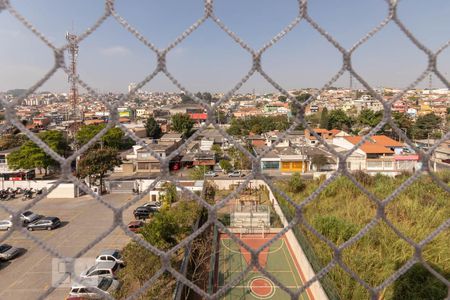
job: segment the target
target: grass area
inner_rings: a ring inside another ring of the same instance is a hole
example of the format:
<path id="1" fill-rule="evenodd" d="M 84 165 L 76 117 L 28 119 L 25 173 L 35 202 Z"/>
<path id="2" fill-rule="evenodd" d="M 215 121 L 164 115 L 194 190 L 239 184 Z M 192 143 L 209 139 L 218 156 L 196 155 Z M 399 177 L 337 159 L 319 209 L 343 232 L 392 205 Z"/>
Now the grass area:
<path id="1" fill-rule="evenodd" d="M 340 245 L 355 235 L 376 216 L 376 205 L 347 178 L 339 177 L 320 193 L 316 199 L 304 207 L 305 220 L 324 236 L 335 244 Z M 387 219 L 404 234 L 414 241 L 419 242 L 450 217 L 449 194 L 432 181 L 429 176 L 423 176 L 386 205 L 385 211 Z M 346 265 L 371 286 L 378 286 L 414 255 L 414 248 L 398 237 L 395 233 L 384 221 L 381 221 L 361 239 L 344 250 L 342 258 Z M 448 292 L 446 286 L 438 280 L 420 264 L 416 264 L 412 269 L 382 291 L 381 299 L 444 299 Z M 368 299 L 370 294 L 341 268 L 336 265 L 323 280 L 332 298 L 343 299 Z M 437 271 L 450 281 L 450 230 L 446 229 L 424 247 L 423 258 Z M 310 252 L 305 251 L 311 260 L 319 263 L 312 263 L 316 270 L 325 266 L 333 258 L 333 253 L 329 247 L 303 226 L 298 225 L 297 235 L 301 235 L 300 240 L 304 238 L 303 247 L 311 247 Z M 399 185 L 407 179 L 407 175 L 399 176 L 395 178 L 380 175 L 369 177 L 359 173 L 357 180 L 378 197 L 383 199 L 393 192 Z M 303 201 L 324 181 L 323 180 L 305 181 L 300 191 L 293 192 L 290 183 L 282 180 L 276 184 L 298 203 Z M 278 194 L 279 201 L 287 214 L 293 214 L 293 208 Z M 450 172 L 437 174 L 449 185 Z"/>

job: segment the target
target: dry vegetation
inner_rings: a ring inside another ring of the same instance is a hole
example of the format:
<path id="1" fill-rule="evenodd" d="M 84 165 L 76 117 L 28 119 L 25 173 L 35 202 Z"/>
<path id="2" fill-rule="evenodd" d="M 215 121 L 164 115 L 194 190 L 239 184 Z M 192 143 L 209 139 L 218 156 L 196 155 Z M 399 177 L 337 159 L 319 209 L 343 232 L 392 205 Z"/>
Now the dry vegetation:
<path id="1" fill-rule="evenodd" d="M 312 202 L 305 206 L 304 213 L 306 221 L 324 236 L 335 244 L 340 245 L 355 235 L 376 216 L 376 206 L 348 178 L 340 177 L 332 183 Z M 386 218 L 404 234 L 415 242 L 419 242 L 450 217 L 449 194 L 432 181 L 429 176 L 423 176 L 386 205 Z M 371 286 L 378 286 L 413 256 L 414 248 L 398 237 L 384 221 L 380 220 L 366 235 L 343 251 L 342 261 Z M 380 299 L 443 299 L 448 295 L 447 287 L 439 281 L 420 264 L 416 264 L 412 269 L 382 291 Z M 339 266 L 335 266 L 322 281 L 329 294 L 331 299 L 369 299 L 369 293 Z M 424 247 L 423 257 L 432 267 L 450 281 L 450 230 L 446 229 Z M 325 266 L 332 260 L 333 252 L 329 247 L 303 226 L 297 226 L 297 235 L 304 239 L 303 245 L 312 263 L 316 270 Z M 398 186 L 408 178 L 407 174 L 393 178 L 380 175 L 373 177 L 363 174 L 356 174 L 358 181 L 382 200 L 393 192 Z M 301 191 L 292 192 L 292 182 L 278 182 L 279 187 L 299 204 L 318 187 L 323 180 L 301 182 Z M 279 195 L 278 198 L 287 214 L 293 212 L 292 207 Z M 445 183 L 449 184 L 450 172 L 438 174 Z"/>

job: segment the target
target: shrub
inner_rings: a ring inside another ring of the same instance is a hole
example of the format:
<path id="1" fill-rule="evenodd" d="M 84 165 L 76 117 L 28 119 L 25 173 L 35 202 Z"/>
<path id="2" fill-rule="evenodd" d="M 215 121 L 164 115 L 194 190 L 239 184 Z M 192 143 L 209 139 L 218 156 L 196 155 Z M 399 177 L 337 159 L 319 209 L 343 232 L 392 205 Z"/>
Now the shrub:
<path id="1" fill-rule="evenodd" d="M 294 193 L 298 193 L 304 191 L 306 187 L 306 185 L 302 178 L 301 177 L 300 173 L 294 173 L 290 179 L 288 183 L 288 188 L 290 192 Z"/>
<path id="2" fill-rule="evenodd" d="M 374 181 L 375 181 L 373 177 L 370 175 L 362 171 L 359 170 L 357 171 L 352 172 L 352 174 L 358 182 L 359 182 L 365 186 L 369 186 L 373 185 Z"/>

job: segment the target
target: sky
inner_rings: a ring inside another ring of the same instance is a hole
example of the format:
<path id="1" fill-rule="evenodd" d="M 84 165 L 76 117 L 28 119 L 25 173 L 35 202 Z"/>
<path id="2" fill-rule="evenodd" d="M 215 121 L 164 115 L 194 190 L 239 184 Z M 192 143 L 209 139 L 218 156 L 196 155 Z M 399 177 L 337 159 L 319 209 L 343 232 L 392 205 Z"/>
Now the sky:
<path id="1" fill-rule="evenodd" d="M 189 91 L 226 92 L 234 87 L 251 68 L 251 56 L 213 23 L 209 20 L 167 54 L 167 66 L 170 73 Z M 101 27 L 79 44 L 78 69 L 81 78 L 99 92 L 126 92 L 129 83 L 141 81 L 156 68 L 156 55 L 116 22 L 113 18 L 108 18 Z M 262 68 L 279 84 L 288 90 L 292 89 L 312 87 L 320 88 L 333 77 L 342 66 L 342 55 L 307 23 L 303 20 L 295 29 L 262 55 Z M 357 49 L 352 58 L 354 69 L 374 87 L 382 86 L 404 88 L 414 81 L 427 67 L 427 57 L 410 42 L 395 24 L 391 23 L 371 39 Z M 0 91 L 18 88 L 29 88 L 41 78 L 53 66 L 54 58 L 52 51 L 7 11 L 1 11 L 0 16 Z M 166 47 L 203 14 L 203 0 L 116 0 L 116 11 L 161 50 Z M 298 10 L 297 0 L 215 0 L 215 14 L 233 31 L 255 50 L 260 48 L 294 19 Z M 57 47 L 64 45 L 66 31 L 80 34 L 94 23 L 104 12 L 104 0 L 10 0 L 12 5 Z M 388 15 L 388 7 L 385 0 L 310 0 L 308 6 L 309 15 L 337 40 L 347 50 Z M 400 18 L 419 40 L 434 51 L 450 39 L 450 0 L 400 0 L 398 14 Z M 252 92 L 263 93 L 276 91 L 259 74 L 255 74 L 238 92 Z M 68 90 L 67 76 L 60 70 L 38 90 L 64 92 Z M 142 89 L 149 91 L 180 91 L 161 73 Z M 450 68 L 450 48 L 441 54 L 438 60 L 438 68 L 448 79 Z M 333 86 L 349 87 L 349 74 L 345 73 Z M 433 76 L 433 87 L 444 87 L 439 80 Z M 428 78 L 418 86 L 428 87 Z M 355 81 L 352 87 L 361 88 L 361 84 Z"/>

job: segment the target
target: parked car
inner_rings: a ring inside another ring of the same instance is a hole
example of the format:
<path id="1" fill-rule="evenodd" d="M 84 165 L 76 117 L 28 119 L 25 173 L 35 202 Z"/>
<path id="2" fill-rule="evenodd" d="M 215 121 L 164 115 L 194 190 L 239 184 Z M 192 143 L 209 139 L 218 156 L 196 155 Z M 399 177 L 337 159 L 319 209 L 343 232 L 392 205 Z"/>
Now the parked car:
<path id="1" fill-rule="evenodd" d="M 133 232 L 135 233 L 139 233 L 141 229 L 144 225 L 145 224 L 144 222 L 140 220 L 135 220 L 137 221 L 131 221 L 128 225 L 128 229 Z"/>
<path id="2" fill-rule="evenodd" d="M 59 218 L 55 217 L 45 217 L 27 225 L 27 229 L 31 231 L 36 230 L 51 230 L 56 228 L 60 226 L 61 222 Z"/>
<path id="3" fill-rule="evenodd" d="M 116 277 L 115 273 L 119 270 L 120 266 L 120 264 L 115 262 L 109 261 L 103 261 L 101 262 L 97 262 L 95 265 L 88 269 L 82 272 L 80 275 L 81 278 L 96 278 L 103 277 L 114 278 Z"/>
<path id="4" fill-rule="evenodd" d="M 8 230 L 13 226 L 12 221 L 8 220 L 0 220 L 0 230 Z"/>
<path id="5" fill-rule="evenodd" d="M 214 177 L 219 176 L 213 171 L 209 171 L 205 173 L 204 176 L 207 177 Z"/>
<path id="6" fill-rule="evenodd" d="M 228 172 L 228 177 L 242 177 L 245 175 L 243 174 L 239 171 L 233 171 L 229 173 Z"/>
<path id="7" fill-rule="evenodd" d="M 22 213 L 21 212 L 20 219 L 25 223 L 31 223 L 41 218 L 42 218 L 42 216 L 34 213 L 31 211 L 26 211 Z"/>
<path id="8" fill-rule="evenodd" d="M 121 255 L 120 251 L 116 249 L 108 249 L 101 251 L 101 252 L 98 257 L 97 255 L 96 261 L 97 263 L 104 262 L 114 262 L 122 266 L 124 266 L 125 265 Z"/>
<path id="9" fill-rule="evenodd" d="M 18 255 L 20 254 L 20 248 L 14 247 L 8 244 L 0 244 L 0 259 L 6 261 L 12 259 Z"/>
<path id="10" fill-rule="evenodd" d="M 152 201 L 148 202 L 142 205 L 142 207 L 148 207 L 154 210 L 159 210 L 161 207 L 161 202 L 157 201 Z"/>
<path id="11" fill-rule="evenodd" d="M 145 219 L 149 218 L 151 214 L 159 210 L 160 209 L 156 209 L 156 207 L 143 206 L 139 206 L 141 207 L 136 208 L 133 213 L 135 217 L 135 219 Z"/>
<path id="12" fill-rule="evenodd" d="M 106 293 L 110 295 L 120 287 L 120 282 L 111 278 L 107 278 L 103 277 L 104 278 L 88 278 L 84 279 L 78 284 L 73 285 L 70 292 L 69 297 L 80 297 L 90 299 L 102 299 L 105 297 L 99 293 L 96 293 L 92 290 L 97 289 Z M 91 290 L 87 288 L 93 288 Z"/>

